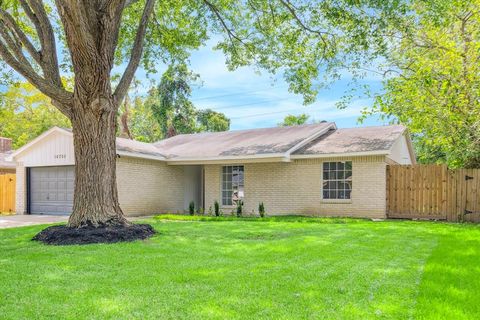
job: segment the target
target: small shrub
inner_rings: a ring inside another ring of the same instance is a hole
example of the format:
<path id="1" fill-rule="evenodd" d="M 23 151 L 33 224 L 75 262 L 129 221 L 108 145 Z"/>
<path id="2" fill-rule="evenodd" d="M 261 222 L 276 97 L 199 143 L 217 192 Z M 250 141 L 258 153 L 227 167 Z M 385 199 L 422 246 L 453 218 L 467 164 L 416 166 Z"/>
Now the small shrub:
<path id="1" fill-rule="evenodd" d="M 204 215 L 204 209 L 202 208 L 198 208 L 197 211 L 197 215 Z"/>
<path id="2" fill-rule="evenodd" d="M 237 202 L 236 213 L 237 217 L 241 217 L 242 216 L 243 208 L 243 202 L 244 201 L 240 200 Z"/>
<path id="3" fill-rule="evenodd" d="M 191 201 L 189 204 L 189 213 L 192 217 L 195 213 L 195 206 L 194 201 Z"/>
<path id="4" fill-rule="evenodd" d="M 208 215 L 210 216 L 214 215 L 213 214 L 212 206 L 210 206 L 208 211 Z"/>
<path id="5" fill-rule="evenodd" d="M 214 204 L 214 208 L 215 216 L 220 216 L 220 207 L 218 201 L 215 201 Z"/>
<path id="6" fill-rule="evenodd" d="M 264 204 L 262 201 L 259 205 L 258 209 L 260 217 L 262 217 L 262 219 L 265 215 L 265 209 Z"/>

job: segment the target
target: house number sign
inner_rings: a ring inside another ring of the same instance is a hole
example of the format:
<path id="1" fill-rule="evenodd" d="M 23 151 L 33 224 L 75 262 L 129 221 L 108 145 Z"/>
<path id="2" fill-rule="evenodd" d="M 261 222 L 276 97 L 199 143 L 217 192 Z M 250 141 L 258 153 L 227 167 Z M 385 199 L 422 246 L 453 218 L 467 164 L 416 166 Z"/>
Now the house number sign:
<path id="1" fill-rule="evenodd" d="M 54 157 L 54 159 L 66 159 L 66 154 L 55 154 Z"/>

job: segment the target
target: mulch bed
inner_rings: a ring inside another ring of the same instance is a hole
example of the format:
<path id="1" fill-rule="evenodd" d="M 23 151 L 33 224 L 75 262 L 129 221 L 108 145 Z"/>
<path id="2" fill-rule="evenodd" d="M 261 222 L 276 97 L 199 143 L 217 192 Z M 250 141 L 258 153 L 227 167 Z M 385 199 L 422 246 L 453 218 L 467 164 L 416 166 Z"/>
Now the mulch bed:
<path id="1" fill-rule="evenodd" d="M 52 226 L 45 229 L 32 238 L 32 240 L 42 242 L 49 245 L 80 245 L 98 243 L 110 243 L 123 242 L 147 239 L 156 233 L 152 226 L 147 224 L 131 224 L 133 225 L 123 226 L 119 225 L 115 226 L 107 226 L 97 227 L 89 226 L 78 228 L 72 228 L 65 226 Z"/>

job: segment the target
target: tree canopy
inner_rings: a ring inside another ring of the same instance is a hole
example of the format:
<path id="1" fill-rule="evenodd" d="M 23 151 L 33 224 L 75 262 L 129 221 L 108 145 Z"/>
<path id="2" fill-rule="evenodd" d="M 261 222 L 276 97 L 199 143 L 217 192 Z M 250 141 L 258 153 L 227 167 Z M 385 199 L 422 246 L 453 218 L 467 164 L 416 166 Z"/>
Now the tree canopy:
<path id="1" fill-rule="evenodd" d="M 302 113 L 304 114 L 299 114 L 298 116 L 292 115 L 290 114 L 286 116 L 282 122 L 277 125 L 282 126 L 288 126 L 301 125 L 307 123 L 310 117 L 308 114 Z"/>
<path id="2" fill-rule="evenodd" d="M 224 131 L 229 129 L 230 121 L 224 114 L 209 109 L 203 110 L 198 110 L 190 100 L 192 89 L 200 75 L 190 72 L 185 64 L 170 65 L 162 76 L 160 83 L 157 87 L 151 89 L 145 103 L 151 110 L 154 118 L 161 129 L 162 137 L 170 137 L 179 134 L 192 133 L 204 131 Z"/>
<path id="3" fill-rule="evenodd" d="M 64 127 L 68 128 L 71 127 L 70 121 L 56 108 L 50 103 L 50 99 L 41 93 L 30 84 L 26 82 L 21 82 L 10 86 L 1 96 L 0 101 L 0 136 L 11 138 L 13 141 L 13 148 L 18 148 L 40 135 L 40 134 L 54 126 Z"/>
<path id="4" fill-rule="evenodd" d="M 385 56 L 386 62 L 383 71 L 386 77 L 383 92 L 377 97 L 372 111 L 392 120 L 406 125 L 413 135 L 418 157 L 421 162 L 432 162 L 447 163 L 452 167 L 480 167 L 480 64 L 480 2 L 473 0 L 468 1 L 415 1 L 412 6 L 415 14 L 405 19 L 406 28 L 398 28 L 395 36 L 397 40 Z"/>

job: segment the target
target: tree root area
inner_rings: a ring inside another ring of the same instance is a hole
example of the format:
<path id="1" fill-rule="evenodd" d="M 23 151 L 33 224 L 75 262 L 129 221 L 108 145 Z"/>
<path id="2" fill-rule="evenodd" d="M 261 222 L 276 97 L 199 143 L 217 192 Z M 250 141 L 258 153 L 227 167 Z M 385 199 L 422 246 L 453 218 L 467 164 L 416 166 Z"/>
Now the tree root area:
<path id="1" fill-rule="evenodd" d="M 32 240 L 42 242 L 49 245 L 80 245 L 98 243 L 107 243 L 126 242 L 147 239 L 156 233 L 152 226 L 147 224 L 133 224 L 125 226 L 123 225 L 103 226 L 99 227 L 89 226 L 78 228 L 73 228 L 65 226 L 52 226 L 43 230 L 32 238 Z"/>

